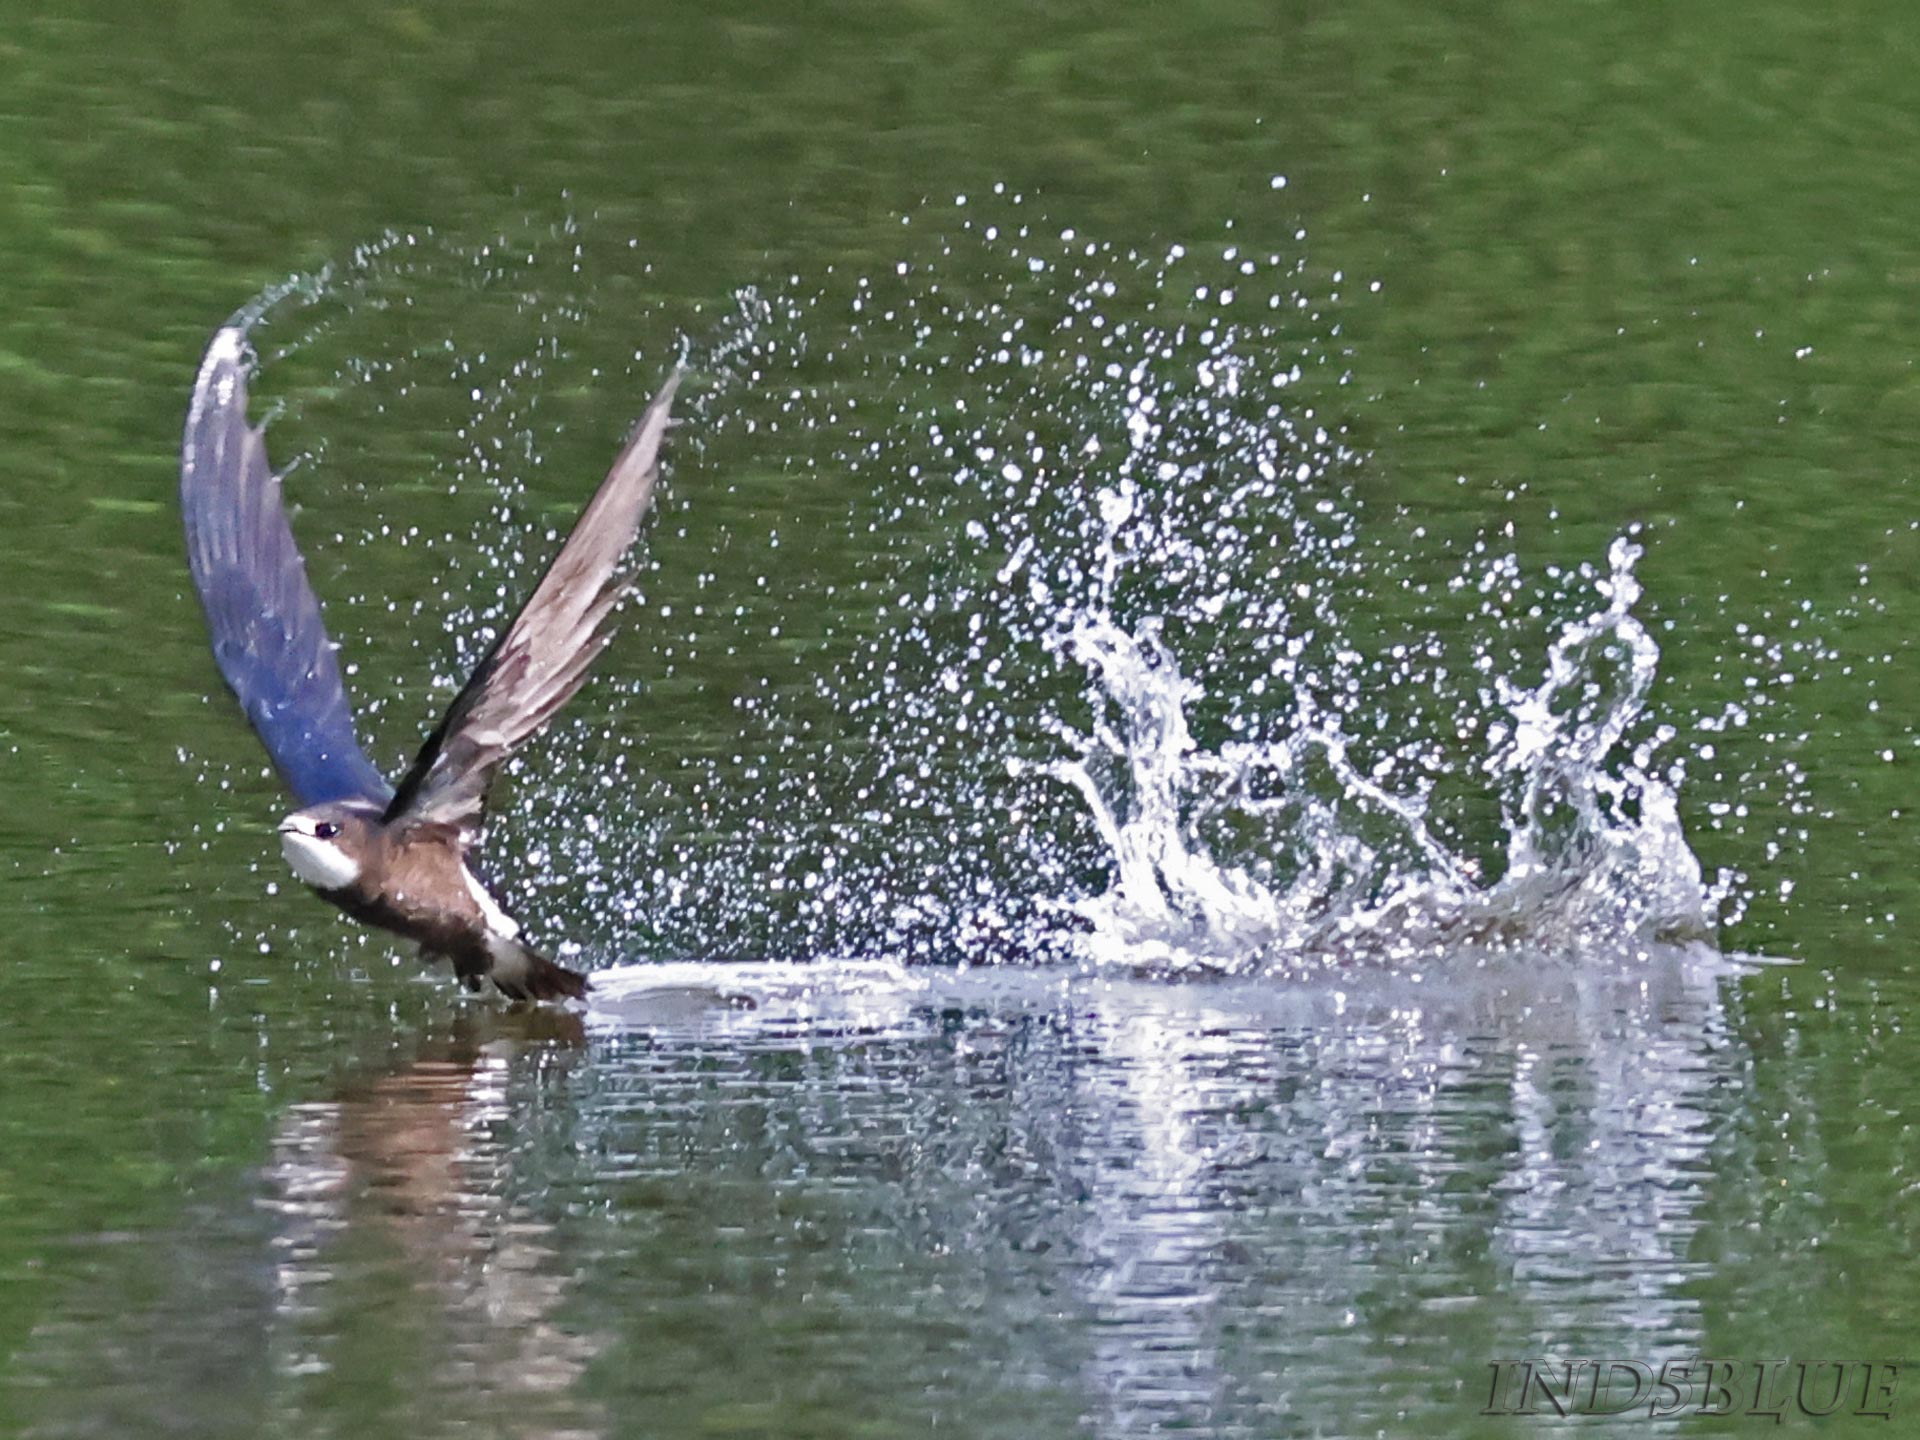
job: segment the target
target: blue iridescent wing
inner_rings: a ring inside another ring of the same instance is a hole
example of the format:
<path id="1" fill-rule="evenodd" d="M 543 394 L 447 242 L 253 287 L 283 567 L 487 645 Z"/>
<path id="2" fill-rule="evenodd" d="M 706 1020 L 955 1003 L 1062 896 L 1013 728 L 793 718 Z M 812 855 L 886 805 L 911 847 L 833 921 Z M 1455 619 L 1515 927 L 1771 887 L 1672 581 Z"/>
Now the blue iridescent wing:
<path id="1" fill-rule="evenodd" d="M 187 419 L 182 448 L 181 495 L 190 569 L 205 612 L 215 661 L 285 781 L 304 806 L 350 797 L 387 803 L 392 789 L 361 749 L 340 669 L 282 504 L 280 479 L 269 468 L 262 429 L 247 424 L 247 343 L 243 330 L 230 326 L 215 333 L 200 368 Z"/>

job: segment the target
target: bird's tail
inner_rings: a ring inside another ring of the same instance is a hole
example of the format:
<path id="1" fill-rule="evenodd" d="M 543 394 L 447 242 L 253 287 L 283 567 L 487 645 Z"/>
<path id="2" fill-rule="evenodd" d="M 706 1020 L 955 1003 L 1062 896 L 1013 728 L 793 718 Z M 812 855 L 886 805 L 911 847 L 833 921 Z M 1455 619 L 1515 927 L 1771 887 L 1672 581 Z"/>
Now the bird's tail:
<path id="1" fill-rule="evenodd" d="M 583 999 L 591 985 L 587 976 L 553 962 L 521 942 L 513 941 L 511 955 L 495 954 L 490 976 L 497 989 L 511 1000 Z"/>

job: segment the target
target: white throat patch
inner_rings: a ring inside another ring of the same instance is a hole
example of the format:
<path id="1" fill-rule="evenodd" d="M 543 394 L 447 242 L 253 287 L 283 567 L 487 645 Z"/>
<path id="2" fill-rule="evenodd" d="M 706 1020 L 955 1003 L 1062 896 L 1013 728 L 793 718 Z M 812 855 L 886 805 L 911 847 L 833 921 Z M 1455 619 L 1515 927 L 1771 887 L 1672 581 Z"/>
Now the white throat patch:
<path id="1" fill-rule="evenodd" d="M 287 831 L 280 834 L 283 855 L 296 876 L 305 883 L 322 890 L 338 890 L 352 885 L 360 877 L 361 865 L 333 843 L 308 835 Z"/>

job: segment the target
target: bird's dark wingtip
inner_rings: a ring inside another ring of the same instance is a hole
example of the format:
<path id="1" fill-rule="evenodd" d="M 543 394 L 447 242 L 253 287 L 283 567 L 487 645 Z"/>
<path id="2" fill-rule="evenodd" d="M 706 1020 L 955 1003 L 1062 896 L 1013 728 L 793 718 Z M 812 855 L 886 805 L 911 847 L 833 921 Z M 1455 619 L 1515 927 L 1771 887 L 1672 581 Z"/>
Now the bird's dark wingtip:
<path id="1" fill-rule="evenodd" d="M 685 364 L 676 364 L 656 393 L 636 428 L 636 434 L 647 429 L 649 422 L 658 417 L 663 417 L 662 429 L 675 422 L 665 417 L 687 372 Z"/>

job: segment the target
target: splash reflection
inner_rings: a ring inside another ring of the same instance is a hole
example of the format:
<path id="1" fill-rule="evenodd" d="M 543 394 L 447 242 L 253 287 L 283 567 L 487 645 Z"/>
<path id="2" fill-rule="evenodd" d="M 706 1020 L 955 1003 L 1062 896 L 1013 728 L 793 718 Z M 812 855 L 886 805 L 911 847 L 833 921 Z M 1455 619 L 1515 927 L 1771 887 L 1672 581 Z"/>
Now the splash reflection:
<path id="1" fill-rule="evenodd" d="M 615 1188 L 687 1175 L 663 1154 L 661 1128 L 704 1136 L 701 1185 L 779 1209 L 805 1201 L 837 1260 L 859 1256 L 857 1276 L 775 1242 L 767 1256 L 798 1295 L 850 1290 L 845 1300 L 926 1322 L 932 1309 L 956 1318 L 975 1347 L 964 1404 L 981 1434 L 981 1387 L 1069 1393 L 1098 1434 L 1132 1435 L 1191 1425 L 1219 1434 L 1352 1433 L 1420 1417 L 1422 1434 L 1470 1430 L 1489 1360 L 1551 1348 L 1614 1349 L 1657 1364 L 1705 1341 L 1687 1252 L 1705 1194 L 1717 1088 L 1744 1063 L 1719 1001 L 1728 962 L 1701 946 L 1665 947 L 1595 967 L 1506 954 L 1456 957 L 1445 973 L 1189 984 L 995 970 L 956 974 L 872 966 L 732 967 L 725 988 L 755 1001 L 648 1033 L 645 1063 L 619 1067 L 588 1124 Z M 623 1011 L 656 983 L 683 993 L 701 967 L 675 967 L 655 983 L 644 966 L 609 976 L 618 1003 L 594 1022 L 615 1052 L 634 1038 Z M 937 1399 L 952 1383 L 892 1327 L 888 1371 L 909 1392 Z"/>

